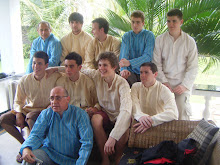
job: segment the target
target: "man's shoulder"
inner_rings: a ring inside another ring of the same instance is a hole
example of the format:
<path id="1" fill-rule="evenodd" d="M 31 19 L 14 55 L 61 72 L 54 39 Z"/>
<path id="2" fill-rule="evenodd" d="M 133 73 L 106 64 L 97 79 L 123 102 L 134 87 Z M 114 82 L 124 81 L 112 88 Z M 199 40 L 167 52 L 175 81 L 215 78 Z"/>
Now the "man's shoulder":
<path id="1" fill-rule="evenodd" d="M 196 43 L 195 42 L 195 41 L 193 37 L 192 37 L 187 33 L 182 31 L 182 34 L 184 39 L 189 41 L 190 42 Z"/>
<path id="2" fill-rule="evenodd" d="M 90 77 L 85 74 L 81 72 L 80 73 L 80 81 L 84 81 L 88 83 L 94 82 L 93 81 Z"/>
<path id="3" fill-rule="evenodd" d="M 61 38 L 61 42 L 65 41 L 70 38 L 71 38 L 72 34 L 71 36 L 72 32 L 69 32 L 69 33 L 65 35 Z"/>
<path id="4" fill-rule="evenodd" d="M 70 112 L 75 114 L 73 115 L 77 117 L 78 116 L 82 117 L 80 116 L 87 116 L 87 112 L 86 114 L 85 110 L 81 109 L 81 108 L 74 105 L 68 104 L 70 105 L 68 105 L 71 111 Z"/>
<path id="5" fill-rule="evenodd" d="M 141 91 L 142 83 L 140 82 L 135 82 L 132 86 L 131 88 L 136 89 L 140 89 Z"/>
<path id="6" fill-rule="evenodd" d="M 32 73 L 22 76 L 19 82 L 20 83 L 24 83 L 28 82 L 33 81 L 33 71 Z"/>

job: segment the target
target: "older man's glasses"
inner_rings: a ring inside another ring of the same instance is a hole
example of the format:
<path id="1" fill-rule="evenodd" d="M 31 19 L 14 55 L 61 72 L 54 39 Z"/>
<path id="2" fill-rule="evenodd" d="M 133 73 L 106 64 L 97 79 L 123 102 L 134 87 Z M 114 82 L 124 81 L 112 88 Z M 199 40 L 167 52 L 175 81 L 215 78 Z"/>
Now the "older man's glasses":
<path id="1" fill-rule="evenodd" d="M 50 96 L 49 99 L 51 101 L 58 100 L 56 101 L 61 101 L 63 99 L 61 98 L 67 97 L 69 96 Z"/>

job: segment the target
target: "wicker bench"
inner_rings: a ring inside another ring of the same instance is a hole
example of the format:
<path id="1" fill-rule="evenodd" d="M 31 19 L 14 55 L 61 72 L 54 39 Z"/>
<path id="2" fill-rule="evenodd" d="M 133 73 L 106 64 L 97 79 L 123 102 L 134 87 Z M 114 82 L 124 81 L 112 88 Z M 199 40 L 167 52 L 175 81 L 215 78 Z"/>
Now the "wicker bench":
<path id="1" fill-rule="evenodd" d="M 144 133 L 142 134 L 136 134 L 134 133 L 134 129 L 133 127 L 131 128 L 129 137 L 128 146 L 130 148 L 148 148 L 156 145 L 165 140 L 172 140 L 176 142 L 177 143 L 181 141 L 187 137 L 194 129 L 197 125 L 198 125 L 199 121 L 183 121 L 179 120 L 177 121 L 173 121 L 162 124 L 151 128 Z M 210 162 L 210 165 L 218 165 L 220 161 L 220 134 L 218 131 L 218 139 L 213 151 Z M 137 121 L 133 121 L 132 125 L 134 125 Z"/>

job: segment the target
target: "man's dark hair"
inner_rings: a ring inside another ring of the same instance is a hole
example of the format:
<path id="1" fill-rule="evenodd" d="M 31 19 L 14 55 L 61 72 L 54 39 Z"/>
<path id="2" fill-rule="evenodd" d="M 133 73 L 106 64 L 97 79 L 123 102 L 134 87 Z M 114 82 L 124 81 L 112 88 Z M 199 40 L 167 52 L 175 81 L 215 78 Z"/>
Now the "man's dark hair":
<path id="1" fill-rule="evenodd" d="M 130 17 L 141 18 L 142 22 L 146 21 L 145 20 L 144 12 L 140 11 L 141 10 L 137 10 L 133 12 Z"/>
<path id="2" fill-rule="evenodd" d="M 42 51 L 38 51 L 34 53 L 33 57 L 37 58 L 41 58 L 44 59 L 46 65 L 49 61 L 49 58 L 47 54 L 48 53 L 46 53 Z"/>
<path id="3" fill-rule="evenodd" d="M 181 21 L 183 18 L 183 16 L 182 11 L 176 8 L 169 10 L 167 14 L 167 16 L 177 16 Z"/>
<path id="4" fill-rule="evenodd" d="M 82 58 L 79 54 L 75 52 L 72 52 L 68 54 L 65 58 L 65 60 L 75 60 L 77 65 L 78 65 L 78 66 L 82 64 Z"/>
<path id="5" fill-rule="evenodd" d="M 148 66 L 146 67 L 150 67 L 150 68 L 152 72 L 152 73 L 156 73 L 158 71 L 157 67 L 154 63 L 150 62 L 146 62 L 146 63 L 141 64 L 141 67 Z"/>
<path id="6" fill-rule="evenodd" d="M 100 54 L 98 59 L 98 63 L 100 60 L 108 60 L 110 63 L 112 68 L 119 66 L 118 65 L 118 59 L 114 52 L 104 52 Z"/>
<path id="7" fill-rule="evenodd" d="M 109 29 L 109 25 L 108 21 L 104 18 L 100 18 L 102 17 L 98 18 L 97 18 L 92 21 L 92 23 L 98 23 L 99 25 L 99 29 L 104 28 L 104 33 L 107 34 Z"/>
<path id="8" fill-rule="evenodd" d="M 69 23 L 73 21 L 77 21 L 81 23 L 82 25 L 83 23 L 83 17 L 80 13 L 76 12 L 74 12 L 69 16 L 68 21 L 69 19 Z"/>

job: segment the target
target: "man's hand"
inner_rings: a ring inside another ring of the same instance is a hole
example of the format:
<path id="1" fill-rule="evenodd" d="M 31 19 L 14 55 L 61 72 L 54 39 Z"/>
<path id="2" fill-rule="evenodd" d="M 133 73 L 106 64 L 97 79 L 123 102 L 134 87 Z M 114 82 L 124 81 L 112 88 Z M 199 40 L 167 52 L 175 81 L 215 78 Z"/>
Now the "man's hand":
<path id="1" fill-rule="evenodd" d="M 46 68 L 45 70 L 46 74 L 46 78 L 50 77 L 53 73 L 58 71 L 58 68 Z"/>
<path id="2" fill-rule="evenodd" d="M 22 155 L 23 160 L 24 160 L 29 163 L 33 163 L 36 161 L 32 158 L 35 157 L 36 157 L 29 148 L 24 148 Z"/>
<path id="3" fill-rule="evenodd" d="M 120 72 L 121 77 L 125 78 L 126 79 L 131 75 L 130 71 L 126 70 L 124 70 Z"/>
<path id="4" fill-rule="evenodd" d="M 137 133 L 141 133 L 139 132 L 143 133 L 148 129 L 153 126 L 152 125 L 153 122 L 150 116 L 142 116 L 138 121 L 140 122 L 136 124 L 132 127 L 136 127 L 135 131 L 133 132 Z"/>
<path id="5" fill-rule="evenodd" d="M 104 153 L 107 155 L 113 155 L 111 154 L 115 153 L 115 149 L 114 149 L 116 142 L 117 141 L 113 138 L 109 136 L 109 137 L 106 143 L 105 144 L 104 149 Z"/>
<path id="6" fill-rule="evenodd" d="M 25 126 L 25 123 L 24 125 L 25 121 L 25 120 L 21 112 L 17 112 L 16 115 L 16 125 L 20 127 L 22 130 Z"/>
<path id="7" fill-rule="evenodd" d="M 163 83 L 165 86 L 169 88 L 172 93 L 173 93 L 173 90 L 168 82 Z"/>
<path id="8" fill-rule="evenodd" d="M 86 108 L 85 110 L 88 114 L 90 118 L 92 117 L 94 113 L 98 111 L 99 110 L 95 107 L 88 107 L 90 108 Z"/>
<path id="9" fill-rule="evenodd" d="M 176 86 L 173 90 L 174 93 L 180 95 L 186 91 L 188 89 L 186 87 L 182 85 L 177 85 L 179 86 Z"/>
<path id="10" fill-rule="evenodd" d="M 120 60 L 119 65 L 121 67 L 126 67 L 130 66 L 130 64 L 129 60 L 128 60 L 124 58 Z"/>

